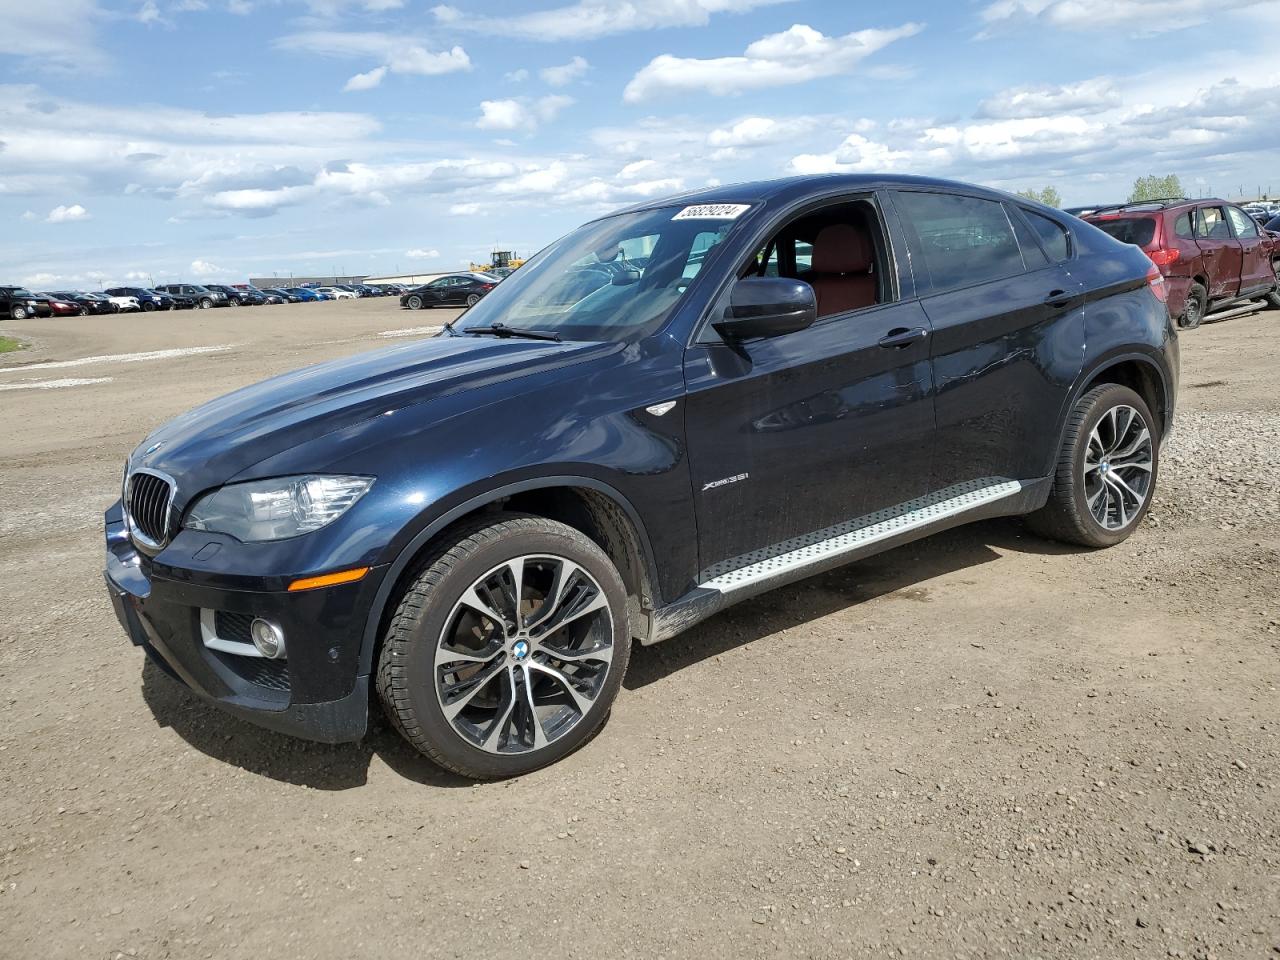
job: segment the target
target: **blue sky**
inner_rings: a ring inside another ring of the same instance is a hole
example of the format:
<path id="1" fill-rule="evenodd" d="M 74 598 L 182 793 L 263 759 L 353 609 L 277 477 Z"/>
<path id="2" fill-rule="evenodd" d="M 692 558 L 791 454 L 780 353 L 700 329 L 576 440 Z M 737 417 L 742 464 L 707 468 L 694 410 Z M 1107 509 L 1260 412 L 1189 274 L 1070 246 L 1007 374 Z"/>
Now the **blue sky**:
<path id="1" fill-rule="evenodd" d="M 1280 72 L 1263 37 L 1280 34 L 1280 3 L 1270 0 L 985 0 L 886 4 L 828 0 L 451 0 L 0 0 L 8 52 L 0 68 L 0 280 L 48 288 L 141 281 L 230 280 L 273 274 L 422 272 L 455 268 L 498 247 L 529 254 L 579 222 L 621 205 L 714 183 L 831 171 L 928 173 L 1016 189 L 1054 184 L 1068 204 L 1122 199 L 1138 175 L 1177 173 L 1189 192 L 1280 191 Z"/>

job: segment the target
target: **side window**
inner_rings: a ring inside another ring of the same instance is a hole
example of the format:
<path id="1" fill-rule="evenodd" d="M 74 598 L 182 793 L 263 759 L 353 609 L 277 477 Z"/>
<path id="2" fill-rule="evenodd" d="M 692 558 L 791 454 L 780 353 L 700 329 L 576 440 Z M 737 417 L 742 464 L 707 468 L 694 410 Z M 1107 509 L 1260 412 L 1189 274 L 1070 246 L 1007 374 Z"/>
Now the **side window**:
<path id="1" fill-rule="evenodd" d="M 1194 235 L 1190 213 L 1184 213 L 1176 218 L 1174 225 L 1174 232 L 1177 237 L 1185 239 L 1194 239 Z"/>
<path id="2" fill-rule="evenodd" d="M 1227 212 L 1235 231 L 1236 236 L 1241 239 L 1259 236 L 1256 225 L 1252 219 L 1241 210 L 1235 207 L 1227 207 Z"/>
<path id="3" fill-rule="evenodd" d="M 1019 245 L 1023 260 L 1028 270 L 1036 270 L 1049 265 L 1049 259 L 1042 250 L 1034 233 L 1023 222 L 1021 217 L 1011 211 L 1006 211 L 1013 227 Z"/>
<path id="4" fill-rule="evenodd" d="M 995 201 L 951 194 L 902 192 L 898 194 L 898 203 L 918 236 L 935 292 L 952 290 L 1021 273 L 1025 267 L 1013 229 L 1002 204 Z"/>
<path id="5" fill-rule="evenodd" d="M 1195 232 L 1197 237 L 1212 239 L 1231 239 L 1231 235 L 1223 208 L 1214 206 L 1198 208 L 1195 213 Z"/>
<path id="6" fill-rule="evenodd" d="M 431 282 L 428 286 L 433 289 L 443 289 L 451 286 L 452 278 L 446 277 Z"/>
<path id="7" fill-rule="evenodd" d="M 1038 236 L 1045 250 L 1054 262 L 1062 262 L 1069 258 L 1070 251 L 1069 234 L 1065 228 L 1055 221 L 1036 212 L 1024 209 L 1023 213 L 1029 223 Z"/>

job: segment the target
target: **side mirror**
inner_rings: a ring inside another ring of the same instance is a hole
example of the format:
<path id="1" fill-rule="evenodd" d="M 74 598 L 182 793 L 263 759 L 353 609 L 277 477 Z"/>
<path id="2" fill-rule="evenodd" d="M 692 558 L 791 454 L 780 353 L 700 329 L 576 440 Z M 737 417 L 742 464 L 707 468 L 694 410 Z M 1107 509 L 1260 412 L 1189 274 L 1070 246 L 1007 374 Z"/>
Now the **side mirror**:
<path id="1" fill-rule="evenodd" d="M 723 319 L 713 321 L 712 325 L 723 338 L 731 341 L 764 337 L 775 337 L 802 330 L 813 324 L 817 317 L 815 292 L 809 284 L 796 279 L 773 277 L 746 277 L 738 280 L 732 290 L 730 304 Z"/>

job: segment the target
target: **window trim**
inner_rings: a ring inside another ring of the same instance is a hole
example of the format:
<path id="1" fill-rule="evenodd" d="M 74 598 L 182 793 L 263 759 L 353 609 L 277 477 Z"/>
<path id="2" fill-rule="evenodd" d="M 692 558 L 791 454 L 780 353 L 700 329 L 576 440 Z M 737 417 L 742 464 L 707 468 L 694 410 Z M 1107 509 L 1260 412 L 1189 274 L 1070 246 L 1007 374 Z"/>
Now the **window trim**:
<path id="1" fill-rule="evenodd" d="M 918 294 L 903 296 L 894 232 L 891 228 L 883 199 L 886 192 L 882 187 L 872 186 L 852 193 L 844 192 L 813 198 L 784 210 L 757 230 L 733 267 L 721 280 L 721 286 L 710 299 L 687 342 L 687 346 L 725 344 L 725 340 L 714 329 L 711 319 L 724 310 L 734 285 L 763 245 L 794 221 L 826 208 L 864 202 L 872 207 L 873 215 L 878 219 L 884 250 L 875 250 L 877 268 L 882 254 L 886 273 L 890 281 L 890 300 L 854 310 L 834 314 L 816 320 L 808 329 L 897 305 L 917 298 Z"/>
<path id="2" fill-rule="evenodd" d="M 997 277 L 991 277 L 960 286 L 939 290 L 935 288 L 931 269 L 925 256 L 923 245 L 910 217 L 904 213 L 898 213 L 899 226 L 912 248 L 913 260 L 913 274 L 915 278 L 917 298 L 921 299 L 973 289 L 981 286 L 1034 272 L 1028 269 L 1012 223 L 1004 200 L 962 190 L 948 189 L 932 189 L 909 187 L 894 187 L 889 191 L 897 195 L 908 194 L 926 194 L 959 197 L 993 203 L 1000 207 L 1009 223 L 1009 228 L 1023 266 L 1020 271 Z M 922 268 L 915 272 L 914 261 L 918 257 Z"/>

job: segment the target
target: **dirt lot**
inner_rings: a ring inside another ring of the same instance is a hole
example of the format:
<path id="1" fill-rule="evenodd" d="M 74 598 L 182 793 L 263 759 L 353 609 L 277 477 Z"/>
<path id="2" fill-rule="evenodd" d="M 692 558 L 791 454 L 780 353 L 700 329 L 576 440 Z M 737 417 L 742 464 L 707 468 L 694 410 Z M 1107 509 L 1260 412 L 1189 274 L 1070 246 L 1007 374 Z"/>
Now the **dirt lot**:
<path id="1" fill-rule="evenodd" d="M 151 427 L 201 400 L 298 365 L 373 347 L 447 316 L 403 313 L 389 300 L 89 320 L 3 322 L 0 332 L 33 343 L 0 363 L 0 958 L 82 957 L 719 957 L 1266 957 L 1280 952 L 1280 313 L 1262 313 L 1184 334 L 1181 412 L 1152 516 L 1128 543 L 1103 553 L 1077 553 L 1037 539 L 1010 520 L 955 531 L 752 601 L 663 646 L 636 650 L 626 686 L 603 733 L 560 765 L 516 781 L 475 786 L 441 774 L 381 727 L 360 746 L 304 745 L 220 715 L 144 664 L 115 622 L 101 580 L 100 513 L 116 495 L 123 456 Z"/>

